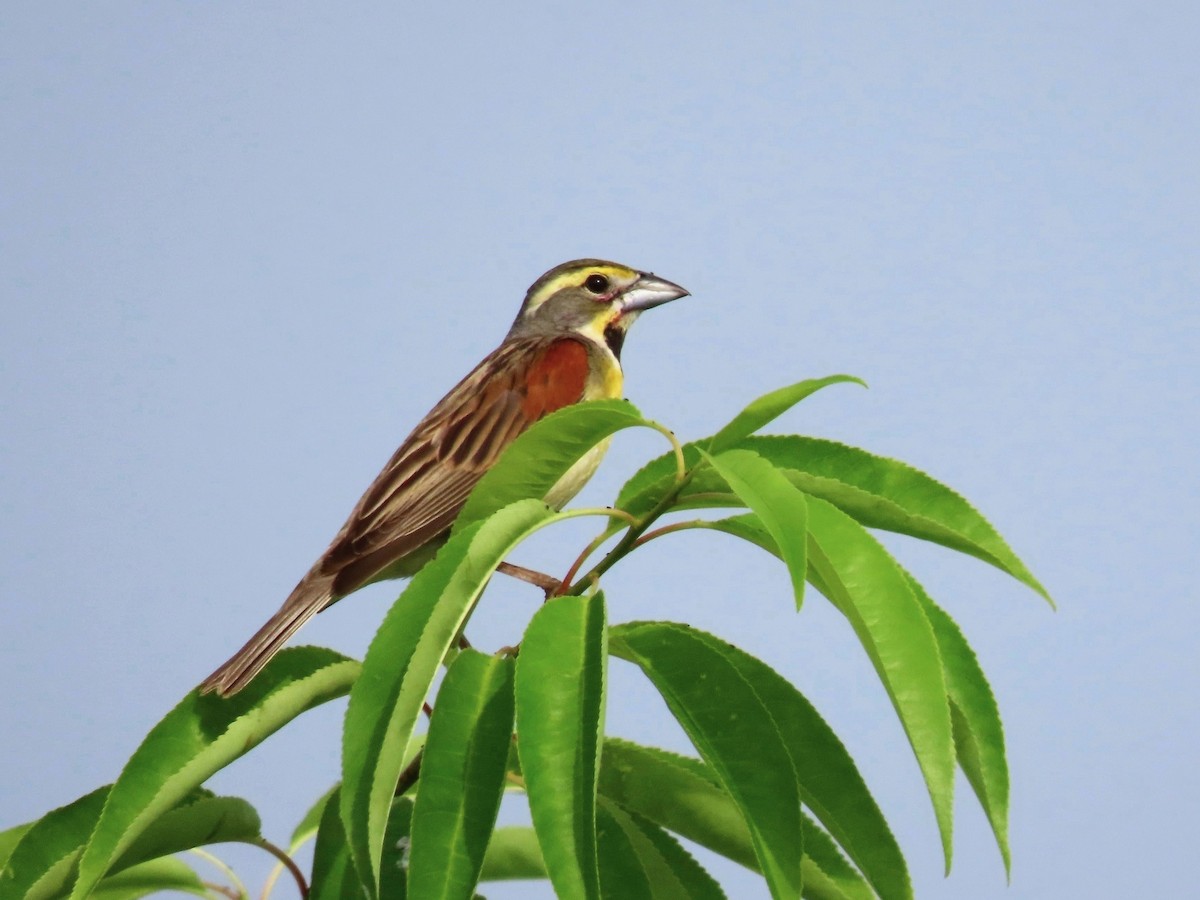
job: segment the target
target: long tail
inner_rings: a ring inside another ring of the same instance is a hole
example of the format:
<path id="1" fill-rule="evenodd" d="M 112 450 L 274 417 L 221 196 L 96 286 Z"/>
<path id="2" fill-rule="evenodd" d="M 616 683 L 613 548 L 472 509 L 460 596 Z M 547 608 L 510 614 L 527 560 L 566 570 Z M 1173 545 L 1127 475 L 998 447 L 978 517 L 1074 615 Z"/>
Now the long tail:
<path id="1" fill-rule="evenodd" d="M 229 696 L 243 689 L 298 630 L 330 602 L 331 592 L 328 580 L 312 580 L 304 578 L 282 606 L 254 635 L 241 649 L 202 682 L 199 689 L 201 693 L 215 692 L 222 696 Z"/>

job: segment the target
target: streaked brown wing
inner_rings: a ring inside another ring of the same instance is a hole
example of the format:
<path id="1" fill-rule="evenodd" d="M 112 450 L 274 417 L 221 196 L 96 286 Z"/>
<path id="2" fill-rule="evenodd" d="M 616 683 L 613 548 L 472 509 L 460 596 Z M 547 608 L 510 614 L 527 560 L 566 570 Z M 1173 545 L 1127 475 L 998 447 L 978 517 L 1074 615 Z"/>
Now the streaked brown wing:
<path id="1" fill-rule="evenodd" d="M 520 433 L 548 413 L 581 400 L 589 373 L 589 350 L 583 342 L 572 338 L 532 339 L 501 344 L 432 409 L 396 452 L 359 501 L 351 515 L 314 570 L 334 578 L 334 596 L 343 596 L 448 529 L 476 483 Z"/>

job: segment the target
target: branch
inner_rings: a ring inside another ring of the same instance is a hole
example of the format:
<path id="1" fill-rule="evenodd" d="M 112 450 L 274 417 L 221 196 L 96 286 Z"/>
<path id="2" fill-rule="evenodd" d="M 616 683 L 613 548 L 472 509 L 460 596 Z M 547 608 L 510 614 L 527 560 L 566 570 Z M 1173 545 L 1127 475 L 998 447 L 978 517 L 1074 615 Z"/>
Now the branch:
<path id="1" fill-rule="evenodd" d="M 309 887 L 302 872 L 288 853 L 263 837 L 251 843 L 265 850 L 272 855 L 289 871 L 296 883 L 302 899 L 307 900 L 309 894 Z"/>
<path id="2" fill-rule="evenodd" d="M 399 797 L 406 793 L 416 782 L 419 776 L 423 754 L 423 748 L 415 755 L 413 759 L 401 773 L 398 779 L 396 788 L 394 794 L 395 797 Z"/>

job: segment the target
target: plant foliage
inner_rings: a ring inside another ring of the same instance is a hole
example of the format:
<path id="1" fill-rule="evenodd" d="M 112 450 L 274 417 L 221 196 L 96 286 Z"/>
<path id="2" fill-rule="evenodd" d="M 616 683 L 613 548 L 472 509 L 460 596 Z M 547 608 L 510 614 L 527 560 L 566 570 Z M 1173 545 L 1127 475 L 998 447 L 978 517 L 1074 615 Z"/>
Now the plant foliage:
<path id="1" fill-rule="evenodd" d="M 797 435 L 759 436 L 757 432 L 802 399 L 829 385 L 858 379 L 835 375 L 782 388 L 751 403 L 712 437 L 683 445 L 623 400 L 580 404 L 546 417 L 523 435 L 478 485 L 437 557 L 411 580 L 382 623 L 361 664 L 324 648 L 300 647 L 280 653 L 247 690 L 228 700 L 190 693 L 151 730 L 114 783 L 0 835 L 0 900 L 65 897 L 128 900 L 166 889 L 219 897 L 177 853 L 226 840 L 256 844 L 280 857 L 310 896 L 471 900 L 480 882 L 546 878 L 561 898 L 721 898 L 723 892 L 679 838 L 760 872 L 772 898 L 910 898 L 913 893 L 904 857 L 851 754 L 800 690 L 764 663 L 713 635 L 674 621 L 610 623 L 600 583 L 605 572 L 654 539 L 687 529 L 710 529 L 756 544 L 786 565 L 797 609 L 811 586 L 848 620 L 894 708 L 925 781 L 950 868 L 954 772 L 961 767 L 992 827 L 1007 871 L 1009 782 L 999 710 L 978 661 L 957 625 L 870 531 L 899 532 L 976 557 L 1050 597 L 990 524 L 958 493 L 908 465 L 830 441 Z M 347 693 L 342 782 L 323 793 L 293 834 L 289 852 L 315 838 L 313 869 L 306 875 L 261 834 L 257 813 L 245 799 L 214 796 L 201 786 L 208 778 L 305 711 Z M 464 648 L 462 633 L 498 565 L 533 532 L 578 515 L 606 515 L 608 521 L 529 623 L 520 646 L 489 653 Z M 630 477 L 610 510 L 550 511 L 540 499 L 594 445 L 629 427 L 649 427 L 669 437 L 673 448 Z M 609 658 L 634 663 L 661 694 L 698 754 L 685 757 L 604 734 Z M 495 827 L 504 791 L 527 795 L 533 828 Z M 430 718 L 426 740 L 417 733 L 423 710 Z"/>

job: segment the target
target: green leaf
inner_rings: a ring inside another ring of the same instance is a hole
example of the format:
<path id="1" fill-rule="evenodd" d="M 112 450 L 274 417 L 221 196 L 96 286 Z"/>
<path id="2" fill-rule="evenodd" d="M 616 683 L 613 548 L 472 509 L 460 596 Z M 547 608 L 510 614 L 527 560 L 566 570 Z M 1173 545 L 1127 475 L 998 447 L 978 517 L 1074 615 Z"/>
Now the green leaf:
<path id="1" fill-rule="evenodd" d="M 148 861 L 106 878 L 100 884 L 90 895 L 91 900 L 135 900 L 161 892 L 185 893 L 203 897 L 210 897 L 211 893 L 194 869 L 179 859 L 172 857 L 165 857 Z"/>
<path id="2" fill-rule="evenodd" d="M 991 824 L 1005 867 L 1006 874 L 1011 874 L 1007 832 L 1009 781 L 1003 730 L 996 700 L 974 653 L 956 624 L 946 612 L 930 599 L 921 585 L 906 572 L 909 583 L 931 624 L 939 646 L 950 703 L 957 758 Z"/>
<path id="3" fill-rule="evenodd" d="M 988 521 L 970 503 L 947 486 L 907 464 L 832 441 L 795 435 L 748 437 L 736 447 L 755 452 L 781 469 L 795 486 L 838 507 L 865 526 L 887 530 L 935 543 L 985 561 L 1032 588 L 1053 604 L 1047 592 Z M 676 461 L 673 454 L 662 455 L 643 467 L 622 487 L 615 506 L 635 516 L 646 514 L 675 483 Z M 706 468 L 697 471 L 680 493 L 676 509 L 738 506 L 742 504 L 716 472 Z M 683 449 L 687 465 L 694 468 L 707 441 L 686 444 Z"/>
<path id="4" fill-rule="evenodd" d="M 781 731 L 792 748 L 804 801 L 868 877 L 881 897 L 912 897 L 912 890 L 902 853 L 882 814 L 841 742 L 802 695 L 783 679 L 760 662 L 747 655 L 743 672 L 766 702 L 778 712 Z M 753 514 L 714 521 L 707 526 L 743 538 L 778 556 L 778 549 L 769 533 Z M 814 572 L 816 584 L 827 594 L 829 588 Z"/>
<path id="5" fill-rule="evenodd" d="M 657 900 L 724 900 L 725 894 L 717 883 L 677 841 L 653 823 L 611 801 L 601 797 L 598 809 L 597 826 L 601 866 L 601 879 L 606 897 L 621 900 L 641 895 Z M 624 878 L 620 877 L 623 868 L 629 874 Z M 647 891 L 640 891 L 643 883 Z"/>
<path id="6" fill-rule="evenodd" d="M 846 375 L 834 375 L 823 378 L 804 380 L 792 385 L 773 391 L 754 400 L 708 441 L 707 451 L 715 455 L 733 447 L 745 438 L 753 434 L 798 403 L 824 387 L 839 383 L 855 383 L 867 388 L 866 383 L 857 377 Z"/>
<path id="7" fill-rule="evenodd" d="M 35 822 L 23 827 L 25 831 L 13 848 L 0 875 L 0 900 L 20 900 L 56 896 L 68 887 L 82 847 L 99 817 L 110 788 L 106 785 L 64 806 L 51 811 Z"/>
<path id="8" fill-rule="evenodd" d="M 373 894 L 377 891 L 387 818 L 411 733 L 438 669 L 496 567 L 523 538 L 557 518 L 540 500 L 526 500 L 511 505 L 487 519 L 460 530 L 414 578 L 388 613 L 370 645 L 361 674 L 352 689 L 343 732 L 343 785 L 340 795 L 341 813 L 352 855 L 361 878 Z"/>
<path id="9" fill-rule="evenodd" d="M 367 893 L 354 866 L 340 813 L 338 788 L 325 806 L 316 838 L 309 900 L 343 900 L 366 897 Z M 409 837 L 413 804 L 407 796 L 394 799 L 389 811 L 381 861 L 380 895 L 388 900 L 403 900 L 407 895 L 407 882 L 410 842 Z"/>
<path id="10" fill-rule="evenodd" d="M 423 898 L 470 898 L 479 876 L 502 796 L 508 751 L 512 737 L 514 712 L 512 660 L 467 650 L 457 656 L 439 690 L 422 763 L 412 825 L 412 852 L 408 883 L 411 894 Z"/>
<path id="11" fill-rule="evenodd" d="M 404 900 L 408 895 L 407 883 L 409 874 L 408 869 L 411 843 L 410 834 L 413 812 L 413 802 L 408 796 L 394 799 L 388 820 L 381 863 L 380 897 L 390 900 Z"/>
<path id="12" fill-rule="evenodd" d="M 760 871 L 749 832 L 744 819 L 730 795 L 722 787 L 714 771 L 700 760 L 611 738 L 605 741 L 600 783 L 601 795 L 692 841 L 753 870 Z M 841 857 L 830 837 L 805 817 L 803 821 L 804 857 L 802 867 L 805 896 L 870 900 L 876 896 L 863 878 Z"/>
<path id="13" fill-rule="evenodd" d="M 745 817 L 761 868 L 773 898 L 794 898 L 801 894 L 801 860 L 803 853 L 800 798 L 791 757 L 772 714 L 739 671 L 729 646 L 707 634 L 682 625 L 650 622 L 617 626 L 609 634 L 613 654 L 639 665 L 655 685 L 697 749 L 716 774 Z"/>
<path id="14" fill-rule="evenodd" d="M 772 710 L 781 735 L 791 752 L 802 800 L 858 866 L 882 898 L 901 900 L 912 897 L 912 889 L 903 855 L 880 810 L 847 750 L 832 730 L 804 696 L 785 679 L 764 663 L 736 648 L 728 647 L 728 656 L 765 705 Z"/>
<path id="15" fill-rule="evenodd" d="M 653 862 L 656 868 L 659 857 L 674 877 L 669 883 L 678 882 L 683 888 L 683 900 L 690 898 L 697 900 L 724 900 L 725 894 L 717 882 L 675 838 L 650 820 L 628 810 L 622 810 L 636 825 L 641 835 L 656 852 L 653 856 L 647 851 L 639 849 L 639 853 Z M 650 869 L 652 884 L 657 882 L 654 869 Z M 635 838 L 634 843 L 637 848 L 640 842 Z"/>
<path id="16" fill-rule="evenodd" d="M 183 701 L 155 726 L 129 760 L 110 793 L 80 862 L 78 879 L 70 897 L 85 897 L 132 842 L 153 822 L 216 771 L 248 751 L 302 712 L 345 694 L 359 671 L 359 664 L 330 650 L 314 647 L 300 647 L 283 650 L 246 689 L 229 699 L 190 692 Z"/>
<path id="17" fill-rule="evenodd" d="M 349 900 L 368 896 L 354 866 L 339 810 L 338 796 L 335 792 L 326 805 L 317 835 L 309 900 Z M 414 804 L 407 796 L 394 799 L 389 813 L 381 862 L 380 895 L 388 900 L 403 900 L 407 895 L 408 860 L 410 845 L 409 835 Z"/>
<path id="18" fill-rule="evenodd" d="M 9 828 L 0 833 L 0 870 L 2 872 L 12 852 L 26 832 L 35 824 L 31 822 Z"/>
<path id="19" fill-rule="evenodd" d="M 908 464 L 828 440 L 795 436 L 750 438 L 744 445 L 783 468 L 792 469 L 788 477 L 804 492 L 825 499 L 866 526 L 892 531 L 936 543 L 975 557 L 1011 575 L 1051 601 L 1049 594 L 992 526 L 967 500 L 944 484 Z"/>
<path id="20" fill-rule="evenodd" d="M 635 406 L 624 400 L 599 400 L 575 404 L 554 412 L 534 424 L 516 439 L 473 489 L 456 521 L 455 532 L 519 500 L 544 498 L 570 468 L 594 447 L 622 429 L 647 425 Z"/>
<path id="21" fill-rule="evenodd" d="M 597 808 L 595 821 L 601 890 L 601 896 L 606 900 L 655 900 L 656 896 L 642 860 L 631 842 L 631 837 L 622 826 L 619 807 L 601 800 Z M 675 897 L 682 891 L 682 885 L 675 884 Z M 661 896 L 667 896 L 669 891 L 663 890 Z"/>
<path id="22" fill-rule="evenodd" d="M 105 787 L 45 816 L 26 831 L 26 837 L 16 847 L 0 880 L 0 898 L 34 898 L 62 896 L 74 877 L 74 866 L 101 813 L 110 788 Z M 205 790 L 197 790 L 150 824 L 113 864 L 111 871 L 119 872 L 146 861 L 205 844 L 227 841 L 251 841 L 259 836 L 258 815 L 246 801 L 232 797 L 218 797 Z"/>
<path id="23" fill-rule="evenodd" d="M 900 718 L 925 779 L 941 833 L 947 873 L 951 862 L 954 771 L 955 763 L 949 708 L 938 646 L 929 622 L 903 571 L 887 551 L 858 523 L 830 504 L 813 496 L 809 498 L 810 566 L 817 575 L 819 587 L 850 622 L 874 666 Z"/>
<path id="24" fill-rule="evenodd" d="M 758 517 L 753 512 L 741 515 L 699 523 L 695 527 L 727 533 L 752 543 L 781 559 L 781 555 L 777 544 Z M 812 568 L 809 566 L 809 578 L 813 576 Z"/>
<path id="25" fill-rule="evenodd" d="M 310 807 L 294 830 L 291 836 L 289 846 L 292 852 L 316 835 L 321 821 L 331 798 L 335 796 L 339 788 L 340 784 L 335 784 L 319 797 Z"/>
<path id="26" fill-rule="evenodd" d="M 254 842 L 261 837 L 261 822 L 253 806 L 243 799 L 236 797 L 211 795 L 208 791 L 201 790 L 162 815 L 143 831 L 114 865 L 118 871 L 131 864 L 214 843 L 233 842 Z"/>
<path id="27" fill-rule="evenodd" d="M 699 760 L 609 737 L 604 743 L 599 789 L 602 795 L 686 838 L 755 871 L 761 871 L 744 817 L 711 768 Z"/>
<path id="28" fill-rule="evenodd" d="M 544 879 L 548 877 L 535 832 L 531 827 L 521 826 L 500 827 L 494 831 L 488 846 L 480 881 L 520 880 L 525 879 Z"/>
<path id="29" fill-rule="evenodd" d="M 709 461 L 734 492 L 757 516 L 771 536 L 790 573 L 797 610 L 802 604 L 807 573 L 807 505 L 804 494 L 793 486 L 782 473 L 769 462 L 751 451 L 731 450 L 716 456 L 708 456 Z"/>
<path id="30" fill-rule="evenodd" d="M 529 623 L 522 642 L 516 670 L 516 701 L 519 757 L 534 824 L 550 878 L 559 897 L 569 900 L 600 897 L 595 824 L 600 745 L 604 718 L 605 667 L 607 655 L 604 599 L 600 593 L 592 596 L 567 596 L 550 600 L 541 607 Z"/>
<path id="31" fill-rule="evenodd" d="M 804 817 L 805 867 L 804 897 L 814 900 L 875 900 L 878 896 L 866 881 L 842 855 L 831 837 L 807 817 Z"/>
<path id="32" fill-rule="evenodd" d="M 339 812 L 338 794 L 341 788 L 335 787 L 324 806 L 316 835 L 309 895 L 309 900 L 343 900 L 364 895 L 350 856 L 349 848 Z"/>

